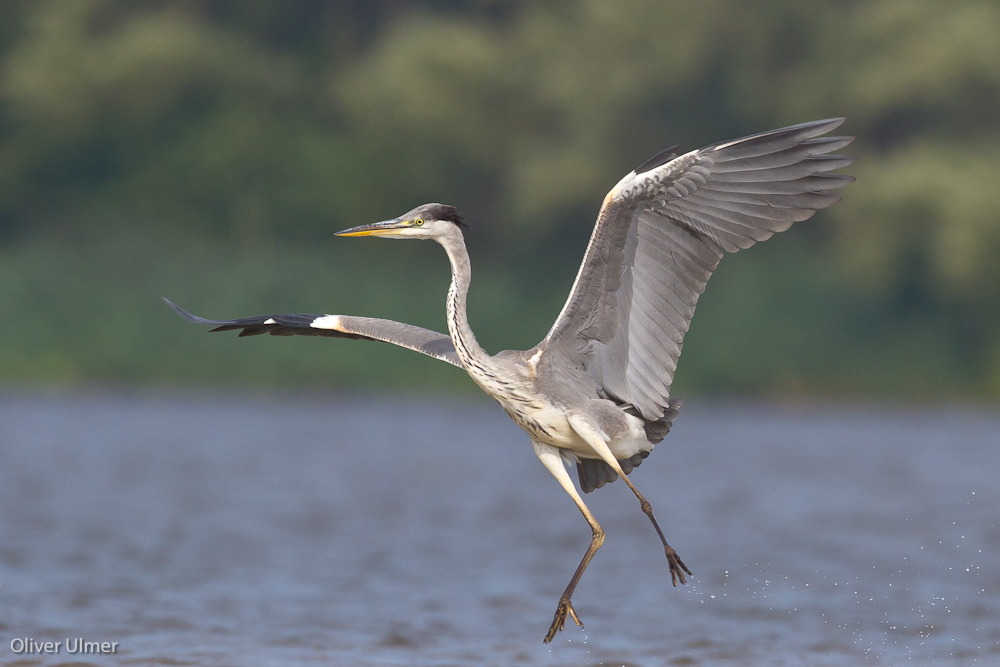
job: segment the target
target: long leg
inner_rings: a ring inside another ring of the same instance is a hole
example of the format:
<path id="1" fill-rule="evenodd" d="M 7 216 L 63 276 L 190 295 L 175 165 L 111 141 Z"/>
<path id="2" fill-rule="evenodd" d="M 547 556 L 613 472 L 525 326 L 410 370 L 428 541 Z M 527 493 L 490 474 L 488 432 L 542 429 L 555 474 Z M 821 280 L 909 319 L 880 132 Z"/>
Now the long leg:
<path id="1" fill-rule="evenodd" d="M 560 599 L 553 622 L 544 639 L 544 643 L 549 643 L 557 632 L 563 630 L 567 616 L 571 616 L 578 626 L 583 626 L 572 606 L 571 597 L 578 583 L 589 563 L 604 541 L 604 532 L 581 498 L 573 484 L 557 448 L 543 443 L 531 441 L 536 455 L 574 501 L 591 527 L 593 534 L 592 540 L 583 558 Z"/>
<path id="2" fill-rule="evenodd" d="M 621 468 L 616 458 L 608 446 L 604 435 L 599 428 L 590 422 L 590 420 L 578 415 L 571 415 L 568 419 L 571 426 L 619 476 L 623 479 L 639 500 L 642 511 L 648 516 L 661 540 L 664 547 L 670 570 L 673 584 L 676 587 L 678 578 L 682 584 L 686 584 L 684 573 L 692 574 L 674 550 L 667 542 L 655 518 L 650 504 L 635 487 Z"/>

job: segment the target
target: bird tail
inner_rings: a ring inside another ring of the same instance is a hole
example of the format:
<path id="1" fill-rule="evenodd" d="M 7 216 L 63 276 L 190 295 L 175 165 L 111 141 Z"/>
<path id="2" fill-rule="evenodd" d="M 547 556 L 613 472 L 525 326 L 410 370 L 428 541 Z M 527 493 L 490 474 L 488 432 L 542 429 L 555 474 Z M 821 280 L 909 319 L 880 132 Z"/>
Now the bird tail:
<path id="1" fill-rule="evenodd" d="M 682 404 L 682 400 L 678 398 L 669 398 L 668 405 L 664 409 L 664 414 L 660 419 L 653 421 L 645 421 L 645 430 L 648 441 L 653 444 L 658 444 L 669 432 L 671 428 L 673 420 L 678 416 L 680 408 Z"/>
<path id="2" fill-rule="evenodd" d="M 584 493 L 588 493 L 618 479 L 618 474 L 604 460 L 582 458 L 577 461 L 577 466 L 581 489 Z M 678 416 L 680 407 L 682 403 L 681 399 L 670 398 L 661 418 L 655 421 L 645 420 L 645 427 L 646 436 L 651 445 L 659 443 L 668 433 L 672 425 L 672 421 Z M 649 456 L 650 451 L 641 451 L 629 458 L 617 460 L 624 474 L 630 474 L 634 468 L 638 467 L 644 459 Z"/>

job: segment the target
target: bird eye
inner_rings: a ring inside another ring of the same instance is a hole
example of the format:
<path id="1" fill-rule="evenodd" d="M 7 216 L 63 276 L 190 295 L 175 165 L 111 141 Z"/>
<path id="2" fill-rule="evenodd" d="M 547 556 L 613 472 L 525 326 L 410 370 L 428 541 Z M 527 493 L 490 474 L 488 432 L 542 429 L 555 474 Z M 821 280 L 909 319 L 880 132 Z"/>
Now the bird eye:
<path id="1" fill-rule="evenodd" d="M 424 224 L 424 220 L 422 219 L 417 219 L 414 221 L 414 225 L 418 226 L 422 226 Z"/>

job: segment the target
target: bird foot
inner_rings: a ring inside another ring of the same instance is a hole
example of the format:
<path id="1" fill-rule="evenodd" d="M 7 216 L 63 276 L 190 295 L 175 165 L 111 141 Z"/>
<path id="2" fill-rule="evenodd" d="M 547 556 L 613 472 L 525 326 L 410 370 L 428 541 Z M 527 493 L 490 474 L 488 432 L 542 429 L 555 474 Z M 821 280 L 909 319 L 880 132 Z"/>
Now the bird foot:
<path id="1" fill-rule="evenodd" d="M 676 586 L 679 578 L 681 584 L 686 584 L 686 580 L 684 574 L 693 575 L 680 558 L 672 547 L 665 545 L 665 551 L 668 561 L 673 585 Z"/>
<path id="2" fill-rule="evenodd" d="M 551 642 L 556 633 L 563 630 L 566 622 L 567 615 L 571 616 L 575 623 L 582 628 L 583 625 L 576 613 L 569 599 L 561 599 L 558 606 L 551 626 L 543 641 L 547 644 Z"/>

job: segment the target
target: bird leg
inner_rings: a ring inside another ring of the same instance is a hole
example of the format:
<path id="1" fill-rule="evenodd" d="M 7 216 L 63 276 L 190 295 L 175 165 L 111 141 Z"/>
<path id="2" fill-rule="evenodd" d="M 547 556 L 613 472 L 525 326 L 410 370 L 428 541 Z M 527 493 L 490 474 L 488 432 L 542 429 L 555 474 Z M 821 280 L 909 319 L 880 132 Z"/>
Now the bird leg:
<path id="1" fill-rule="evenodd" d="M 646 514 L 652 523 L 664 547 L 670 570 L 673 585 L 677 586 L 678 578 L 682 584 L 686 584 L 684 573 L 691 575 L 692 573 L 683 562 L 672 547 L 666 541 L 664 535 L 655 518 L 650 504 L 642 495 L 619 468 L 618 472 L 621 477 L 637 497 L 639 500 L 642 511 Z"/>
<path id="2" fill-rule="evenodd" d="M 608 446 L 605 438 L 600 429 L 594 425 L 587 419 L 578 415 L 572 415 L 568 419 L 571 426 L 595 451 L 624 481 L 640 501 L 641 509 L 651 521 L 664 547 L 671 575 L 673 585 L 677 586 L 678 578 L 682 584 L 686 584 L 684 573 L 692 574 L 674 550 L 667 542 L 655 518 L 650 504 L 632 483 L 622 469 L 616 458 Z"/>
<path id="3" fill-rule="evenodd" d="M 604 541 L 604 532 L 579 495 L 570 478 L 557 448 L 546 444 L 532 440 L 532 444 L 536 454 L 543 464 L 553 475 L 574 501 L 590 525 L 593 533 L 592 540 L 584 556 L 560 599 L 553 621 L 543 641 L 548 644 L 554 637 L 556 633 L 563 630 L 568 615 L 578 626 L 584 627 L 571 603 L 571 597 L 578 583 L 591 560 Z"/>

